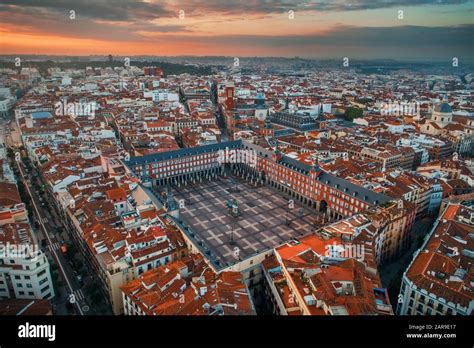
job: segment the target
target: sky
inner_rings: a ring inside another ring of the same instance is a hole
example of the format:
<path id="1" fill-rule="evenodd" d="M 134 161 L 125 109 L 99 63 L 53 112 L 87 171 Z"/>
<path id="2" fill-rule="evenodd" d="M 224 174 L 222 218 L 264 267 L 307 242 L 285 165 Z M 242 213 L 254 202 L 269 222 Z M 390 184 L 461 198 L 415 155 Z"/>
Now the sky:
<path id="1" fill-rule="evenodd" d="M 322 58 L 386 58 L 449 61 L 454 57 L 474 64 L 474 0 L 274 0 L 186 0 L 182 1 L 160 0 L 1 0 L 0 5 L 0 54 L 97 55 L 111 55 L 129 56 L 142 55 L 175 56 L 179 55 L 247 57 L 252 56 L 268 56 Z"/>

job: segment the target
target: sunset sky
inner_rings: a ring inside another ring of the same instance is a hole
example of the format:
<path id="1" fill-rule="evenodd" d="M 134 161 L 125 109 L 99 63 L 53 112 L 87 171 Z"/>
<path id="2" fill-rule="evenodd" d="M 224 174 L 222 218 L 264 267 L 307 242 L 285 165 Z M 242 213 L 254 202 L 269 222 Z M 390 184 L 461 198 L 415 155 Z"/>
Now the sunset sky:
<path id="1" fill-rule="evenodd" d="M 174 56 L 179 55 L 270 56 L 295 56 L 321 58 L 351 57 L 360 58 L 407 58 L 433 60 L 442 60 L 457 57 L 474 63 L 474 0 L 351 0 L 347 1 L 331 0 L 322 1 L 286 0 L 267 1 L 247 0 L 190 0 L 182 1 L 160 0 L 120 0 L 112 1 L 90 0 L 12 0 L 1 0 L 0 5 L 0 54 L 35 54 L 88 55 L 93 54 Z M 70 19 L 70 10 L 75 11 L 75 19 Z M 403 10 L 403 19 L 399 19 L 399 10 Z M 294 11 L 294 18 L 290 19 L 289 11 Z"/>

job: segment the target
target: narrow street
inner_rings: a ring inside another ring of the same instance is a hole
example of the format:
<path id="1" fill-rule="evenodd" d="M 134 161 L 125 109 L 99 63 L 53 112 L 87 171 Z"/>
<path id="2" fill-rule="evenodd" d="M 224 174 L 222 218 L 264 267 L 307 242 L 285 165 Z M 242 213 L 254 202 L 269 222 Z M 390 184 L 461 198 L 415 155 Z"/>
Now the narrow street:
<path id="1" fill-rule="evenodd" d="M 59 289 L 54 289 L 57 293 L 53 303 L 59 312 L 63 311 L 63 306 L 66 306 L 66 301 L 72 304 L 75 309 L 75 313 L 82 315 L 90 309 L 84 300 L 81 301 L 81 289 L 78 285 L 73 276 L 73 272 L 68 266 L 60 252 L 60 244 L 57 240 L 53 232 L 53 228 L 50 223 L 51 218 L 48 219 L 42 207 L 39 203 L 39 199 L 35 191 L 30 188 L 31 186 L 21 162 L 17 160 L 16 164 L 18 169 L 23 183 L 27 191 L 34 209 L 35 217 L 35 221 L 33 229 L 35 231 L 38 242 L 41 246 L 45 245 L 48 249 L 49 253 L 47 253 L 49 259 L 53 261 L 58 267 L 62 279 L 66 284 L 67 296 L 63 297 L 63 292 Z M 39 228 L 34 228 L 38 226 Z"/>
<path id="2" fill-rule="evenodd" d="M 413 258 L 414 253 L 421 247 L 424 237 L 430 232 L 435 220 L 426 218 L 416 222 L 413 227 L 412 233 L 413 237 L 409 248 L 393 262 L 383 265 L 380 269 L 380 275 L 383 286 L 388 290 L 391 303 L 396 306 L 397 299 L 400 288 L 403 273 L 407 268 Z"/>

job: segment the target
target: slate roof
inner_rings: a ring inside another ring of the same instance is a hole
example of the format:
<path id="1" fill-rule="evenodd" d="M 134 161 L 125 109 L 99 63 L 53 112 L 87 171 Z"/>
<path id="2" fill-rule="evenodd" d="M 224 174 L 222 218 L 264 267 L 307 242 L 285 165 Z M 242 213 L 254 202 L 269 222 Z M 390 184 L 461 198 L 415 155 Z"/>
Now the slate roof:
<path id="1" fill-rule="evenodd" d="M 166 152 L 162 152 L 143 156 L 131 157 L 129 161 L 125 161 L 126 166 L 131 166 L 140 165 L 166 160 L 201 154 L 216 151 L 223 150 L 227 148 L 231 149 L 240 148 L 243 142 L 239 139 L 239 140 L 211 144 L 190 148 L 185 148 L 177 150 Z"/>

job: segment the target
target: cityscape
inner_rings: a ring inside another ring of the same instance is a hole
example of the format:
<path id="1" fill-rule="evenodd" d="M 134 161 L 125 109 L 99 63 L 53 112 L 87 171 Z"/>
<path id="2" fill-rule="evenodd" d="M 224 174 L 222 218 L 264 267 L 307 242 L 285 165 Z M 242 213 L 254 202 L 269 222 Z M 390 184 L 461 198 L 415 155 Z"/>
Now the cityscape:
<path id="1" fill-rule="evenodd" d="M 474 58 L 472 1 L 285 1 L 227 2 L 118 0 L 46 2 L 6 1 L 0 5 L 0 223 L 0 316 L 105 316 L 153 316 L 157 321 L 167 316 L 289 316 L 472 317 L 474 306 Z M 445 327 L 444 340 L 455 339 L 457 330 Z M 41 337 L 25 333 L 19 327 L 18 337 Z"/>

